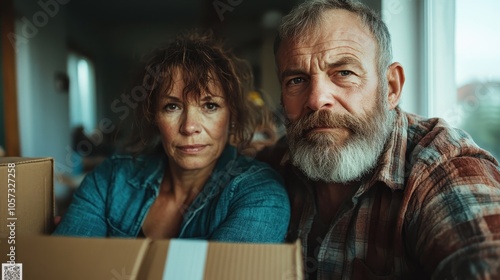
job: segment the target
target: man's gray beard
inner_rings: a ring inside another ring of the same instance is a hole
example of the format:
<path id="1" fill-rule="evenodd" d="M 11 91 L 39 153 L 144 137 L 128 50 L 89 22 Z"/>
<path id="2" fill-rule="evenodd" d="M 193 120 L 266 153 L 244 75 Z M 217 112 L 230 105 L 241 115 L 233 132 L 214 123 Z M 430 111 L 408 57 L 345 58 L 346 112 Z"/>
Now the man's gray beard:
<path id="1" fill-rule="evenodd" d="M 310 179 L 316 181 L 321 181 L 329 183 L 346 183 L 358 180 L 365 175 L 371 172 L 376 165 L 378 159 L 384 150 L 385 144 L 391 133 L 394 120 L 396 116 L 395 111 L 389 111 L 387 108 L 387 100 L 382 97 L 379 93 L 377 105 L 373 113 L 359 120 L 361 124 L 341 146 L 337 145 L 336 135 L 327 132 L 325 133 L 321 132 L 305 136 L 299 135 L 291 129 L 291 124 L 287 124 L 287 132 L 290 151 L 290 158 L 293 165 L 297 167 Z"/>

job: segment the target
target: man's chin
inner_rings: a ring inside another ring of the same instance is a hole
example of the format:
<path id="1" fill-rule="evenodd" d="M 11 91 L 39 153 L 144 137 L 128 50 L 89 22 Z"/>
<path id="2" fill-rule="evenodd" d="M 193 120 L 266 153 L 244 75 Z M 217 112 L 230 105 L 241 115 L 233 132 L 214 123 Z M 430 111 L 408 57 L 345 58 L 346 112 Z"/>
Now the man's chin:
<path id="1" fill-rule="evenodd" d="M 351 144 L 347 146 L 339 145 L 311 143 L 304 145 L 297 146 L 296 149 L 291 149 L 292 159 L 292 164 L 299 168 L 305 175 L 314 181 L 320 181 L 330 183 L 338 183 L 347 184 L 360 179 L 372 170 L 378 156 L 378 151 L 370 150 L 371 144 L 366 142 L 362 145 L 355 145 Z"/>

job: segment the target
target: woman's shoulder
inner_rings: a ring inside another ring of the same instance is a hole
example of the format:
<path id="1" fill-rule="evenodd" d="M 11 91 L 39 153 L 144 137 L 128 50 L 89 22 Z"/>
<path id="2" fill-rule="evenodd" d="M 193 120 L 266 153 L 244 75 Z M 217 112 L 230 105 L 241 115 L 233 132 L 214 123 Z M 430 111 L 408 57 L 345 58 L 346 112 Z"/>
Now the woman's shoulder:
<path id="1" fill-rule="evenodd" d="M 235 177 L 235 182 L 244 182 L 248 184 L 250 180 L 253 184 L 257 183 L 269 185 L 270 184 L 278 186 L 283 186 L 283 180 L 281 176 L 268 164 L 251 157 L 246 156 L 242 155 L 238 155 L 235 159 L 232 167 L 228 169 L 232 172 Z"/>
<path id="2" fill-rule="evenodd" d="M 251 157 L 239 154 L 235 160 L 239 163 L 237 164 L 243 168 L 249 169 L 249 171 L 266 170 L 271 169 L 269 170 L 273 170 L 270 165 L 253 157 Z"/>
<path id="3" fill-rule="evenodd" d="M 284 186 L 284 181 L 278 173 L 266 163 L 257 160 L 253 158 L 240 155 L 234 159 L 232 168 L 227 169 L 223 174 L 230 175 L 229 182 L 224 188 L 223 193 L 229 195 L 231 201 L 262 201 L 262 198 L 265 197 L 266 203 L 284 208 L 289 203 L 283 203 L 289 199 Z"/>

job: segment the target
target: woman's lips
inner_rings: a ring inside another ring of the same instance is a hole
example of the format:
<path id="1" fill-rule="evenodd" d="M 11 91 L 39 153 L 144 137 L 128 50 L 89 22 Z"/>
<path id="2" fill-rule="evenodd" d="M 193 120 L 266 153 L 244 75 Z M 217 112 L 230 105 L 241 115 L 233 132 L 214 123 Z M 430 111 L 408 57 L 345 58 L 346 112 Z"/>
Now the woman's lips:
<path id="1" fill-rule="evenodd" d="M 207 145 L 204 145 L 198 144 L 196 145 L 190 145 L 178 146 L 177 148 L 183 152 L 188 153 L 195 153 L 199 152 L 204 149 Z"/>

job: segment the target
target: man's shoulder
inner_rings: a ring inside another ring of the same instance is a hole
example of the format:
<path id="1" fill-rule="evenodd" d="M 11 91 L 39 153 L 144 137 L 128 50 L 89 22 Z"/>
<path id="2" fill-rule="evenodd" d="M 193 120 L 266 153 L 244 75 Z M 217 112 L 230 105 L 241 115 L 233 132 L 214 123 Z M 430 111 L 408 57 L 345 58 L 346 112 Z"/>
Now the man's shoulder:
<path id="1" fill-rule="evenodd" d="M 461 129 L 452 126 L 445 120 L 441 118 L 424 118 L 413 114 L 405 113 L 408 122 L 407 135 L 407 146 L 406 157 L 413 162 L 418 161 L 428 164 L 434 164 L 438 162 L 447 161 L 455 158 L 464 157 L 469 157 L 482 158 L 493 162 L 497 164 L 495 159 L 490 153 L 479 147 L 468 133 Z"/>

